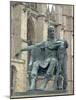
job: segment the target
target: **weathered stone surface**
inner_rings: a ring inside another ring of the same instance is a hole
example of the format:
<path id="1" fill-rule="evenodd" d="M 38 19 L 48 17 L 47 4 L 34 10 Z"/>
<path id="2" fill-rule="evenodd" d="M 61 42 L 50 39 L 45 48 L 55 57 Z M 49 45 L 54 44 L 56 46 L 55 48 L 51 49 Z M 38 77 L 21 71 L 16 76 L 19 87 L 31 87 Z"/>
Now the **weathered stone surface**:
<path id="1" fill-rule="evenodd" d="M 11 6 L 11 58 L 15 58 L 14 57 L 14 56 L 20 49 L 25 47 L 26 46 L 28 45 L 23 42 L 22 43 L 22 39 L 27 40 L 27 34 L 29 34 L 27 25 L 28 23 L 28 18 L 29 18 L 33 21 L 29 22 L 34 24 L 28 24 L 31 25 L 30 28 L 32 25 L 32 28 L 35 27 L 33 28 L 35 29 L 30 29 L 30 38 L 32 39 L 33 43 L 34 43 L 48 39 L 47 38 L 47 28 L 48 24 L 49 23 L 45 22 L 45 17 L 41 16 L 37 18 L 36 16 L 39 14 L 40 16 L 40 13 L 45 14 L 46 10 L 46 5 L 38 4 L 37 6 L 39 13 L 32 9 L 33 10 L 31 10 L 26 7 L 25 13 L 24 10 L 23 12 L 24 6 L 19 4 L 15 6 L 13 6 L 15 7 Z M 57 19 L 56 26 L 57 24 L 56 31 L 56 37 L 67 40 L 69 45 L 67 52 L 68 52 L 67 70 L 68 78 L 68 91 L 70 91 L 66 93 L 73 93 L 73 62 L 72 58 L 73 54 L 73 42 L 71 42 L 73 39 L 73 35 L 72 37 L 73 31 L 73 6 L 63 5 L 64 6 L 56 5 L 54 6 L 57 8 L 55 12 L 55 18 Z M 20 92 L 18 91 L 24 92 L 29 89 L 29 87 L 27 79 L 27 68 L 28 58 L 27 60 L 28 54 L 25 52 L 23 52 L 19 58 L 24 60 L 21 60 L 25 62 L 19 62 L 21 61 L 16 59 L 11 60 L 11 65 L 13 64 L 15 65 L 17 69 L 16 84 L 14 89 L 16 89 L 13 91 Z M 40 80 L 37 83 L 37 87 L 39 87 L 39 86 L 43 80 L 38 79 Z M 49 85 L 53 83 L 49 81 L 49 83 L 47 87 L 48 88 L 51 86 Z M 35 17 L 30 14 L 28 14 L 29 12 L 32 13 L 34 13 Z M 32 32 L 34 33 L 31 33 Z"/>

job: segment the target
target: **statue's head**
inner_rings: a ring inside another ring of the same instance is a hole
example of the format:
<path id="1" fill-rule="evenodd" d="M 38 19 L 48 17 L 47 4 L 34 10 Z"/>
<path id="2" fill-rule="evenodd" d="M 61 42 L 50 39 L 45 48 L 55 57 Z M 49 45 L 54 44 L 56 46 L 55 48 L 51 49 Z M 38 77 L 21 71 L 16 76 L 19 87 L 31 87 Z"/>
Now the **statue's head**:
<path id="1" fill-rule="evenodd" d="M 48 38 L 53 39 L 54 39 L 54 26 L 49 26 L 48 29 Z"/>

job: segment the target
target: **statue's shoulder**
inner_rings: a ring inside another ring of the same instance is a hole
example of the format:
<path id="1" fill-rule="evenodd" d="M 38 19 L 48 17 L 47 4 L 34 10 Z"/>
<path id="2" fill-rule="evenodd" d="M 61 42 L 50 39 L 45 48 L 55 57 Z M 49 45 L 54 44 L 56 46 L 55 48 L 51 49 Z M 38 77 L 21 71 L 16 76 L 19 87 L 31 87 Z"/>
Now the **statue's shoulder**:
<path id="1" fill-rule="evenodd" d="M 68 48 L 68 44 L 67 40 L 61 39 L 57 39 L 56 41 L 61 43 L 62 46 L 63 44 L 65 48 Z"/>
<path id="2" fill-rule="evenodd" d="M 65 48 L 69 48 L 67 47 L 69 46 L 67 41 L 65 40 L 64 39 L 64 44 Z"/>
<path id="3" fill-rule="evenodd" d="M 68 48 L 68 44 L 67 40 L 60 40 L 64 43 L 64 47 L 67 48 Z"/>

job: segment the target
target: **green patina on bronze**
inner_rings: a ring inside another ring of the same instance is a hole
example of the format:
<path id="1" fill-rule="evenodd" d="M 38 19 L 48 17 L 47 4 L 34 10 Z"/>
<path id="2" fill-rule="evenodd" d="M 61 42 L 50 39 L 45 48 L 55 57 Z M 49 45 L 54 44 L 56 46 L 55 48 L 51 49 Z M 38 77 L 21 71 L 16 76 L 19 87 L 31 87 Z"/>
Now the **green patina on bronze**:
<path id="1" fill-rule="evenodd" d="M 53 26 L 49 26 L 48 29 L 48 37 L 47 41 L 45 41 L 35 44 L 31 45 L 26 48 L 20 50 L 20 52 L 16 54 L 16 57 L 18 57 L 21 52 L 26 51 L 30 51 L 31 53 L 31 55 L 29 63 L 29 73 L 28 73 L 30 77 L 29 76 L 30 82 L 30 90 L 32 90 L 36 89 L 36 83 L 38 76 L 38 71 L 40 67 L 44 70 L 45 69 L 47 69 L 45 74 L 44 75 L 44 82 L 40 87 L 41 90 L 45 90 L 46 87 L 49 80 L 50 78 L 51 80 L 54 75 L 54 71 L 55 73 L 55 79 L 53 85 L 53 89 L 56 90 L 66 90 L 67 86 L 67 73 L 66 69 L 67 65 L 66 62 L 67 64 L 67 55 L 66 48 L 68 48 L 68 45 L 66 41 L 62 40 L 58 40 L 54 38 L 54 28 Z"/>

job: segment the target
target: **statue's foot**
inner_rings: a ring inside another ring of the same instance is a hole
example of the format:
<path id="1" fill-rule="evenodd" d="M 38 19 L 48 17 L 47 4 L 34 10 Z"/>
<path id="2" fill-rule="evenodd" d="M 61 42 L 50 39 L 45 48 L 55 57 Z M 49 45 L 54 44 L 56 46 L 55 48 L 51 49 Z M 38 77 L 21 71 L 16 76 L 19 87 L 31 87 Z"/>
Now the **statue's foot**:
<path id="1" fill-rule="evenodd" d="M 36 89 L 34 85 L 33 87 L 32 84 L 29 89 L 30 91 L 31 89 L 31 91 Z"/>
<path id="2" fill-rule="evenodd" d="M 68 92 L 67 91 L 66 87 L 65 89 L 63 89 L 64 92 Z"/>
<path id="3" fill-rule="evenodd" d="M 37 90 L 35 88 L 31 88 L 28 90 L 32 91 Z"/>
<path id="4" fill-rule="evenodd" d="M 42 86 L 39 88 L 39 89 L 43 91 L 46 91 L 47 90 L 46 87 Z"/>
<path id="5" fill-rule="evenodd" d="M 43 84 L 41 85 L 40 89 L 42 90 L 46 90 L 46 87 L 48 83 L 48 79 L 45 79 Z"/>
<path id="6" fill-rule="evenodd" d="M 40 88 L 42 90 L 46 88 L 42 85 Z"/>
<path id="7" fill-rule="evenodd" d="M 36 88 L 36 82 L 35 81 L 37 80 L 33 79 L 31 81 L 30 90 L 35 90 Z"/>

